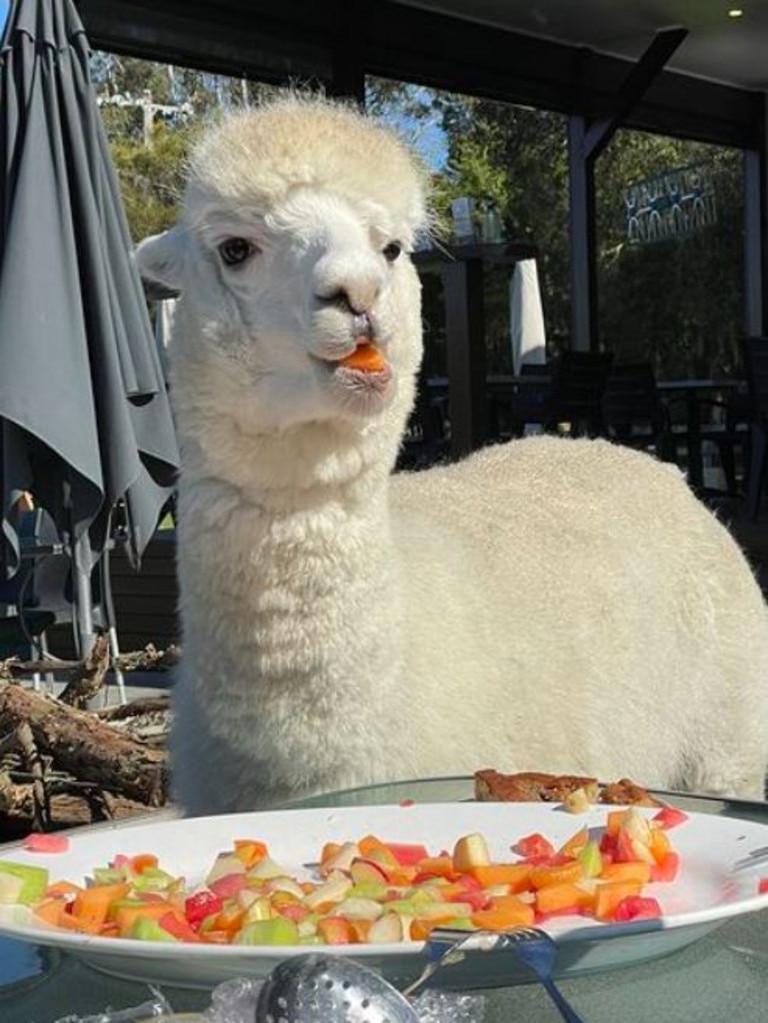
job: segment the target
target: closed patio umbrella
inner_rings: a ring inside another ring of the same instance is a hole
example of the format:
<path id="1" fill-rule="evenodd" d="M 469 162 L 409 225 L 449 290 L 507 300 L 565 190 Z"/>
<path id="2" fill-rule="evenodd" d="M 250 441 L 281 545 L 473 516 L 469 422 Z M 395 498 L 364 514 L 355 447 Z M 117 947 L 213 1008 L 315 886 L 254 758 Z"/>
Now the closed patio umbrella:
<path id="1" fill-rule="evenodd" d="M 124 502 L 129 552 L 138 560 L 172 491 L 179 455 L 162 372 L 139 279 L 131 259 L 131 242 L 89 72 L 89 45 L 72 0 L 16 0 L 9 13 L 0 54 L 0 397 L 2 520 L 0 556 L 7 577 L 19 567 L 19 548 L 10 507 L 18 491 L 27 491 L 51 514 L 72 555 L 80 642 L 87 644 L 92 633 L 89 580 L 93 565 L 104 551 L 116 502 Z"/>
<path id="2" fill-rule="evenodd" d="M 523 364 L 542 364 L 546 362 L 546 338 L 536 259 L 523 259 L 516 263 L 510 285 L 510 325 L 513 369 L 514 375 L 519 375 Z"/>

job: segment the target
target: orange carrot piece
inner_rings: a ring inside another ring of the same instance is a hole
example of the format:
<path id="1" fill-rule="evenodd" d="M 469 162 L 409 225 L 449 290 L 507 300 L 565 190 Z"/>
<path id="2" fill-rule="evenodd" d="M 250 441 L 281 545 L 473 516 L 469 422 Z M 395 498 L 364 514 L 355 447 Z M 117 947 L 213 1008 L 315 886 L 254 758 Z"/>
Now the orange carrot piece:
<path id="1" fill-rule="evenodd" d="M 559 855 L 575 857 L 588 844 L 589 838 L 589 829 L 585 826 L 568 839 L 558 851 Z"/>
<path id="2" fill-rule="evenodd" d="M 606 865 L 599 875 L 600 880 L 612 882 L 627 881 L 634 881 L 644 885 L 649 882 L 651 874 L 651 865 L 644 861 L 635 861 L 631 862 L 619 862 Z"/>
<path id="3" fill-rule="evenodd" d="M 366 835 L 358 843 L 361 855 L 364 858 L 372 859 L 377 863 L 386 868 L 394 870 L 401 870 L 400 865 L 394 855 L 384 842 L 373 835 Z"/>
<path id="4" fill-rule="evenodd" d="M 631 881 L 604 882 L 596 887 L 594 913 L 595 917 L 600 920 L 607 920 L 612 917 L 617 905 L 627 896 L 640 895 L 642 888 L 642 883 Z"/>
<path id="5" fill-rule="evenodd" d="M 477 911 L 471 915 L 471 921 L 474 926 L 482 929 L 495 930 L 504 930 L 522 926 L 529 926 L 533 924 L 535 915 L 533 907 L 514 896 L 502 896 L 492 899 L 491 906 L 487 909 Z"/>
<path id="6" fill-rule="evenodd" d="M 584 879 L 583 865 L 578 861 L 550 867 L 535 867 L 530 874 L 530 886 L 537 889 L 552 885 L 568 883 L 573 884 Z"/>
<path id="7" fill-rule="evenodd" d="M 158 867 L 158 856 L 146 853 L 136 855 L 130 858 L 129 864 L 131 871 L 135 874 L 142 874 L 148 869 L 153 869 Z"/>
<path id="8" fill-rule="evenodd" d="M 386 361 L 380 348 L 368 342 L 363 342 L 350 354 L 340 360 L 339 365 L 364 372 L 377 372 L 385 368 Z"/>
<path id="9" fill-rule="evenodd" d="M 541 913 L 562 913 L 570 908 L 575 912 L 591 909 L 595 900 L 594 894 L 572 883 L 563 883 L 540 888 L 536 894 L 536 909 Z"/>
<path id="10" fill-rule="evenodd" d="M 82 889 L 77 893 L 72 905 L 72 913 L 75 917 L 101 925 L 106 921 L 111 904 L 127 897 L 131 887 L 126 881 L 114 884 L 96 885 Z"/>
<path id="11" fill-rule="evenodd" d="M 263 842 L 254 840 L 235 840 L 234 845 L 234 853 L 243 864 L 248 869 L 260 862 L 267 857 L 268 853 L 267 845 Z"/>
<path id="12" fill-rule="evenodd" d="M 520 892 L 527 888 L 533 869 L 530 864 L 512 863 L 495 863 L 495 864 L 470 867 L 465 872 L 476 879 L 484 887 L 499 885 L 509 885 L 511 893 Z"/>

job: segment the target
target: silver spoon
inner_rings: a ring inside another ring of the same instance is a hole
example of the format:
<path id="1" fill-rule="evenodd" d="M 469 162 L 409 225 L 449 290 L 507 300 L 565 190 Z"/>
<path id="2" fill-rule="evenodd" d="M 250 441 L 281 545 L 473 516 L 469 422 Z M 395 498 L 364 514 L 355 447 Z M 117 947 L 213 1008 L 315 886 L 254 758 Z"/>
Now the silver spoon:
<path id="1" fill-rule="evenodd" d="M 407 999 L 376 972 L 351 959 L 317 953 L 309 953 L 284 960 L 272 972 L 260 991 L 255 1011 L 255 1023 L 419 1023 L 419 1017 Z"/>

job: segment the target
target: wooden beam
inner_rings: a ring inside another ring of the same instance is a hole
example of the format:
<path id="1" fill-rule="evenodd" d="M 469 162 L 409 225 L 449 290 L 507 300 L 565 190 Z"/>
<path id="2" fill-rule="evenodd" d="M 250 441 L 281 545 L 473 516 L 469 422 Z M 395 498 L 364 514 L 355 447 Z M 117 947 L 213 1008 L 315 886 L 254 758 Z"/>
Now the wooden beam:
<path id="1" fill-rule="evenodd" d="M 664 68 L 668 60 L 688 35 L 687 28 L 671 28 L 657 32 L 653 41 L 635 65 L 619 91 L 615 111 L 608 117 L 593 124 L 586 133 L 584 141 L 585 158 L 594 160 L 607 146 L 618 128 L 624 125 L 629 115 Z"/>

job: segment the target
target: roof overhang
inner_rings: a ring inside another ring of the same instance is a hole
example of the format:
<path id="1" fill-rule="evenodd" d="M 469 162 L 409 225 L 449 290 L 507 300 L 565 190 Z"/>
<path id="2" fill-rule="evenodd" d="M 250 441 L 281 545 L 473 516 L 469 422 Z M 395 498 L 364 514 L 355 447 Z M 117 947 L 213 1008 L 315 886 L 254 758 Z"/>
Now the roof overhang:
<path id="1" fill-rule="evenodd" d="M 415 4 L 390 0 L 362 4 L 347 0 L 220 0 L 215 4 L 193 0 L 77 0 L 89 37 L 95 47 L 234 75 L 274 81 L 337 82 L 367 73 L 595 118 L 611 116 L 616 97 L 640 54 L 652 43 L 655 31 L 667 26 L 649 20 L 638 38 L 625 42 L 623 54 L 613 32 L 609 53 L 602 39 L 581 31 L 578 37 L 556 38 L 520 30 L 531 11 L 579 7 L 580 19 L 570 24 L 598 26 L 597 16 L 641 11 L 647 4 L 599 0 L 537 0 L 536 6 L 516 0 L 447 0 Z M 765 116 L 765 91 L 669 68 L 661 72 L 624 120 L 629 127 L 729 145 L 754 148 L 761 143 Z M 700 0 L 694 5 L 677 0 L 677 7 L 708 7 L 715 0 Z M 673 63 L 683 60 L 692 32 Z M 768 18 L 762 38 L 768 40 Z"/>

